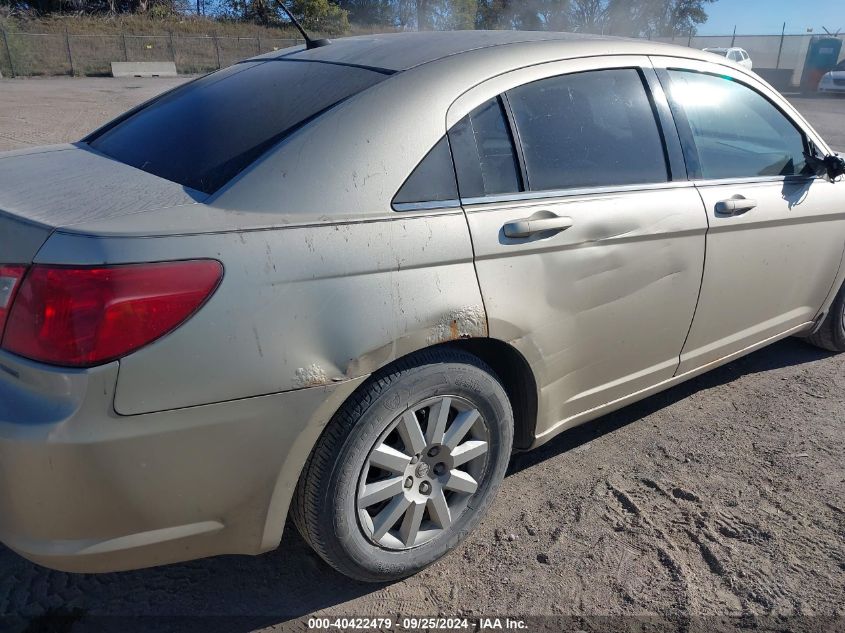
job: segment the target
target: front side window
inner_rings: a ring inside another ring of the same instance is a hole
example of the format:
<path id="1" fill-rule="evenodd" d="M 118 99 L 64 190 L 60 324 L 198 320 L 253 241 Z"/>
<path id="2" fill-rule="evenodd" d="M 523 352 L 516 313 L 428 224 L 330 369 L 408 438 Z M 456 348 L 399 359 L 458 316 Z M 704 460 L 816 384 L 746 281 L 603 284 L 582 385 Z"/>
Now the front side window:
<path id="1" fill-rule="evenodd" d="M 727 77 L 689 71 L 670 70 L 671 85 L 670 94 L 673 107 L 681 110 L 688 120 L 698 155 L 702 179 L 717 179 L 764 176 L 781 176 L 802 175 L 808 173 L 804 156 L 805 146 L 804 136 L 785 115 L 763 96 L 752 89 Z"/>
<path id="2" fill-rule="evenodd" d="M 539 190 L 624 185 L 667 182 L 668 170 L 662 141 L 653 109 L 639 72 L 634 69 L 611 69 L 559 76 L 533 82 L 511 90 L 507 94 L 522 147 L 529 189 Z"/>

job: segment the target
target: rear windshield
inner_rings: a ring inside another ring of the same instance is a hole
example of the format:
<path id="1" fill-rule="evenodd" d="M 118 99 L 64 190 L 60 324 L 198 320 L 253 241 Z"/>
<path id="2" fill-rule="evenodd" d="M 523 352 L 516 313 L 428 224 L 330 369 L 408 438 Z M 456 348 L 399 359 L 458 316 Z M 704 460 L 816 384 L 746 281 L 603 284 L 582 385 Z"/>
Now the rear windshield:
<path id="1" fill-rule="evenodd" d="M 85 138 L 92 148 L 123 163 L 205 193 L 215 192 L 285 136 L 339 102 L 387 78 L 388 73 L 359 67 L 312 61 L 297 61 L 292 59 L 241 63 L 201 78 L 166 94 L 133 114 Z"/>

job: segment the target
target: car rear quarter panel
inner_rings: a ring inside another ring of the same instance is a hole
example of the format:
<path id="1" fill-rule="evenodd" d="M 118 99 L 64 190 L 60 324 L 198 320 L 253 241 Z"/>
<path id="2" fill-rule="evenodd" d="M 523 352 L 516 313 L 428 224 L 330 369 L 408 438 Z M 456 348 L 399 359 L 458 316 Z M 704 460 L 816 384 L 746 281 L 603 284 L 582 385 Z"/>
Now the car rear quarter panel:
<path id="1" fill-rule="evenodd" d="M 147 347 L 121 360 L 115 407 L 119 413 L 127 415 L 205 404 L 337 382 L 364 375 L 414 349 L 456 338 L 486 335 L 486 321 L 472 262 L 472 250 L 465 218 L 459 209 L 437 214 L 346 223 L 289 227 L 280 229 L 150 238 L 95 238 L 55 233 L 37 256 L 40 263 L 98 264 L 214 257 L 224 263 L 224 278 L 217 292 L 185 325 Z"/>

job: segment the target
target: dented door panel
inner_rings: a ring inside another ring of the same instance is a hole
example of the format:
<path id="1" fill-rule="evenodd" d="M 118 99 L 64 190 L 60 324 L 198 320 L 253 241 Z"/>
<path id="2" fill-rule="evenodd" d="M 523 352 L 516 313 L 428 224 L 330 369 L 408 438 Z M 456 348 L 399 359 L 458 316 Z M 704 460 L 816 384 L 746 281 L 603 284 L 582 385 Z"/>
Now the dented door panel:
<path id="1" fill-rule="evenodd" d="M 211 257 L 224 262 L 224 282 L 209 302 L 185 326 L 121 360 L 114 408 L 121 414 L 134 414 L 223 401 L 331 383 L 361 376 L 411 351 L 451 339 L 487 335 L 487 324 L 472 261 L 472 249 L 463 212 L 454 211 L 416 216 L 402 215 L 379 221 L 285 227 L 281 229 L 152 238 L 94 238 L 55 233 L 38 255 L 40 263 L 110 264 L 168 259 L 176 251 L 185 259 Z M 197 366 L 203 368 L 202 380 L 186 381 L 183 376 L 195 374 Z"/>
<path id="2" fill-rule="evenodd" d="M 476 264 L 492 337 L 509 341 L 533 362 L 541 398 L 536 434 L 565 428 L 571 418 L 671 378 L 678 366 L 679 355 L 690 326 L 698 296 L 704 262 L 704 238 L 708 223 L 699 195 L 689 184 L 671 184 L 634 190 L 497 203 L 475 204 L 465 206 L 476 253 Z M 571 219 L 571 227 L 551 235 L 541 233 L 525 240 L 505 237 L 502 226 L 544 210 Z"/>

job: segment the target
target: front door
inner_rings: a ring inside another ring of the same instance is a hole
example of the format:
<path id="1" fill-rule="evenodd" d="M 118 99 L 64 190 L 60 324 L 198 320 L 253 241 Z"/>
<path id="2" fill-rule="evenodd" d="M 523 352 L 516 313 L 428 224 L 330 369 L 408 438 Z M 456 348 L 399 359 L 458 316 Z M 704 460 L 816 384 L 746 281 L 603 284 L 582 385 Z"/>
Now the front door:
<path id="1" fill-rule="evenodd" d="M 697 167 L 697 186 L 708 212 L 707 257 L 698 309 L 681 358 L 680 373 L 705 365 L 801 327 L 813 321 L 831 289 L 845 247 L 845 186 L 809 174 L 804 153 L 809 148 L 807 136 L 776 104 L 750 83 L 715 74 L 676 67 L 663 74 L 682 134 L 689 135 L 688 161 Z"/>

